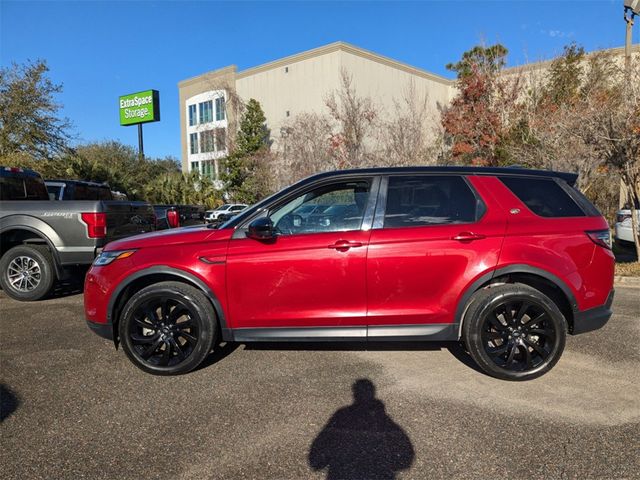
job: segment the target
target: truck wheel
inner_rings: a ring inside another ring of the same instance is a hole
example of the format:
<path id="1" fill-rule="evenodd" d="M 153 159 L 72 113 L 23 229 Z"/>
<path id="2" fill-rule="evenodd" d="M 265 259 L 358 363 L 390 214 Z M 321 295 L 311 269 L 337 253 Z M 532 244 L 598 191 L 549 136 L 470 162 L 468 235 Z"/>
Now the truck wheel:
<path id="1" fill-rule="evenodd" d="M 54 262 L 52 255 L 46 246 L 38 245 L 19 245 L 7 251 L 0 260 L 0 284 L 7 295 L 14 299 L 22 301 L 34 301 L 42 299 L 49 294 L 55 281 Z"/>
<path id="2" fill-rule="evenodd" d="M 205 295 L 199 290 L 185 283 L 168 281 L 153 284 L 134 294 L 124 306 L 119 324 L 119 335 L 122 347 L 129 359 L 139 368 L 148 373 L 159 375 L 175 375 L 189 372 L 198 366 L 209 354 L 217 336 L 217 323 L 213 307 Z"/>
<path id="3" fill-rule="evenodd" d="M 517 283 L 501 285 L 481 290 L 475 293 L 470 302 L 463 324 L 463 339 L 471 356 L 481 369 L 491 376 L 507 380 L 529 380 L 545 374 L 557 363 L 564 349 L 566 338 L 567 325 L 563 315 L 554 302 L 541 292 L 527 285 Z"/>

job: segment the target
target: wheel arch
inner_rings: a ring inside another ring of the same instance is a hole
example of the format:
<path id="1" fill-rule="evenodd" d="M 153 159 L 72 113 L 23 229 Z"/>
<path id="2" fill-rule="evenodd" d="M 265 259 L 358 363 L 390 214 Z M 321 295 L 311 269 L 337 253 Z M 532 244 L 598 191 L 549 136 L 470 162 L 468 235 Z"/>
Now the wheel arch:
<path id="1" fill-rule="evenodd" d="M 549 297 L 556 304 L 567 320 L 569 332 L 572 333 L 574 316 L 578 309 L 577 301 L 574 294 L 568 285 L 561 279 L 555 275 L 545 270 L 525 264 L 516 264 L 499 268 L 486 273 L 473 282 L 465 291 L 457 305 L 454 321 L 458 328 L 458 334 L 461 339 L 462 326 L 469 302 L 474 293 L 493 284 L 510 283 L 522 283 L 530 286 L 540 291 Z"/>
<path id="2" fill-rule="evenodd" d="M 128 276 L 116 288 L 110 298 L 107 307 L 107 322 L 112 325 L 114 343 L 117 349 L 119 343 L 118 330 L 119 314 L 126 303 L 134 294 L 147 286 L 164 281 L 176 281 L 190 285 L 202 291 L 211 303 L 213 307 L 221 329 L 223 340 L 229 340 L 229 333 L 223 309 L 216 295 L 202 279 L 190 272 L 172 267 L 166 266 L 155 266 L 140 270 Z"/>
<path id="3" fill-rule="evenodd" d="M 24 225 L 18 226 L 10 226 L 4 229 L 0 233 L 0 258 L 9 250 L 15 246 L 33 244 L 46 245 L 52 255 L 54 262 L 53 268 L 57 278 L 60 279 L 63 277 L 58 252 L 49 238 L 41 231 L 32 227 Z"/>

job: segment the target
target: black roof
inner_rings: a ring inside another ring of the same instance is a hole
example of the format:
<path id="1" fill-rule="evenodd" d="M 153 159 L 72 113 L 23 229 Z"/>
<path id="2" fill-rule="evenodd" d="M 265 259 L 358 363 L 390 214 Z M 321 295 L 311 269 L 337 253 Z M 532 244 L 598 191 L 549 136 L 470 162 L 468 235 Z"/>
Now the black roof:
<path id="1" fill-rule="evenodd" d="M 562 179 L 570 185 L 574 185 L 579 175 L 575 173 L 530 169 L 518 166 L 510 167 L 491 167 L 469 166 L 413 166 L 411 167 L 393 167 L 340 170 L 325 172 L 314 175 L 305 179 L 309 181 L 341 175 L 387 175 L 412 173 L 429 174 L 439 174 L 437 173 L 450 174 L 517 176 L 552 177 Z"/>

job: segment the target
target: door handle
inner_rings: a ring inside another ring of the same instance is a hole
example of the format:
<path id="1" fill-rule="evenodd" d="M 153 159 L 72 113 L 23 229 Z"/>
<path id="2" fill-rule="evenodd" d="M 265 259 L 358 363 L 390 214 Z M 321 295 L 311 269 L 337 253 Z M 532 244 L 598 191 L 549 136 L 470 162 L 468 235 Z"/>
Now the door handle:
<path id="1" fill-rule="evenodd" d="M 472 232 L 462 232 L 457 235 L 452 237 L 453 240 L 462 241 L 470 241 L 482 239 L 486 238 L 486 235 L 474 233 Z"/>
<path id="2" fill-rule="evenodd" d="M 328 245 L 328 248 L 335 249 L 341 251 L 345 251 L 349 249 L 350 248 L 356 247 L 360 247 L 363 245 L 362 242 L 358 242 L 342 240 L 337 240 L 334 244 Z"/>

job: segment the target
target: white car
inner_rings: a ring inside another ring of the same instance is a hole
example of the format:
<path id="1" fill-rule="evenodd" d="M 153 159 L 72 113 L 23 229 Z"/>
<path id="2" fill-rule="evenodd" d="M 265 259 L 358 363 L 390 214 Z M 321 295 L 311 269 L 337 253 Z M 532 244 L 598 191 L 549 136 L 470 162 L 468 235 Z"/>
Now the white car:
<path id="1" fill-rule="evenodd" d="M 615 232 L 615 237 L 616 241 L 620 241 L 634 243 L 632 227 L 631 209 L 624 209 L 618 211 L 616 215 Z M 640 210 L 635 210 L 638 221 L 639 226 L 640 224 Z"/>
<path id="2" fill-rule="evenodd" d="M 244 204 L 225 204 L 220 207 L 214 210 L 210 210 L 205 213 L 205 222 L 210 223 L 215 222 L 219 220 L 221 216 L 228 216 L 226 215 L 234 216 L 239 213 L 248 206 Z"/>

